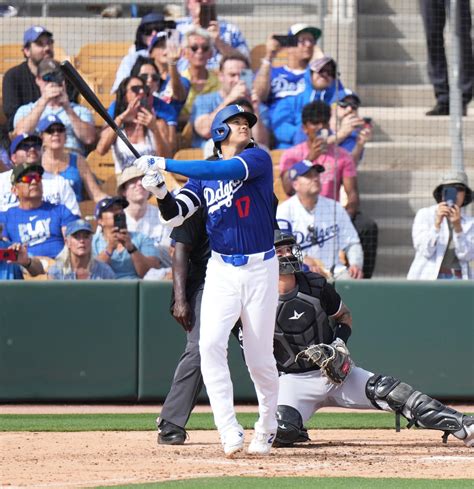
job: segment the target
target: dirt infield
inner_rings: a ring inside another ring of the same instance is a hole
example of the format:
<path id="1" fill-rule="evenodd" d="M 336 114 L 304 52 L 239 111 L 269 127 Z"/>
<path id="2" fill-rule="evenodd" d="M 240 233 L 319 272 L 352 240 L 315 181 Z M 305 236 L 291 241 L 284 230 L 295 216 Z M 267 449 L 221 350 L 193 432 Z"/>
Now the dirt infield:
<path id="1" fill-rule="evenodd" d="M 188 443 L 180 447 L 157 446 L 155 432 L 94 432 L 52 433 L 8 432 L 0 433 L 0 487 L 12 489 L 16 487 L 33 488 L 74 488 L 185 479 L 199 477 L 238 476 L 254 476 L 271 477 L 276 476 L 345 477 L 460 478 L 474 478 L 474 451 L 467 448 L 460 441 L 450 437 L 447 445 L 441 444 L 441 432 L 424 430 L 403 430 L 399 434 L 392 430 L 310 430 L 310 436 L 313 441 L 295 448 L 275 449 L 269 457 L 253 457 L 243 454 L 232 460 L 224 459 L 216 431 L 190 431 Z M 245 434 L 250 441 L 250 431 Z"/>

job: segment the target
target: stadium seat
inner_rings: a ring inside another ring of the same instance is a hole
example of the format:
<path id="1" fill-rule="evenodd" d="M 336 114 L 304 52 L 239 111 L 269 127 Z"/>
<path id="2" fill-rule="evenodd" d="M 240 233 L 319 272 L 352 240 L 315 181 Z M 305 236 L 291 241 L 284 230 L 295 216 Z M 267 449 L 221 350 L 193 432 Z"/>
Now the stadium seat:
<path id="1" fill-rule="evenodd" d="M 74 60 L 76 68 L 82 72 L 90 75 L 99 80 L 105 77 L 107 73 L 115 73 L 122 59 L 127 53 L 130 46 L 130 42 L 100 42 L 86 44 L 81 47 L 78 54 Z"/>
<path id="2" fill-rule="evenodd" d="M 89 165 L 91 170 L 94 174 L 101 182 L 99 182 L 102 187 L 105 184 L 109 177 L 115 176 L 115 167 L 111 151 L 109 151 L 104 155 L 99 155 L 96 151 L 92 151 L 87 157 L 87 161 Z"/>
<path id="3" fill-rule="evenodd" d="M 258 44 L 251 50 L 250 57 L 251 68 L 254 72 L 258 71 L 261 63 L 261 59 L 265 56 L 265 44 Z M 288 54 L 286 49 L 281 49 L 273 61 L 271 65 L 275 67 L 284 66 L 287 62 L 288 58 Z"/>
<path id="4" fill-rule="evenodd" d="M 7 70 L 25 61 L 22 44 L 2 44 L 0 51 L 0 74 L 4 74 Z M 55 44 L 54 48 L 55 56 L 55 60 L 62 61 L 66 59 L 70 59 L 66 54 L 63 48 Z"/>
<path id="5" fill-rule="evenodd" d="M 81 213 L 82 218 L 90 223 L 93 228 L 94 232 L 95 231 L 97 224 L 95 220 L 95 209 L 96 203 L 92 200 L 86 200 L 79 202 L 79 205 Z"/>

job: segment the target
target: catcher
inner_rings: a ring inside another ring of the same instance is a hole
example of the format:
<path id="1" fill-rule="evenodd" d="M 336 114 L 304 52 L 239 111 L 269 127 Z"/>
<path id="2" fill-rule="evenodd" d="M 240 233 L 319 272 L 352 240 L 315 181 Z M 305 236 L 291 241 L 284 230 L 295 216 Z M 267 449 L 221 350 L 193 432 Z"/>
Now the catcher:
<path id="1" fill-rule="evenodd" d="M 303 424 L 321 407 L 330 406 L 365 409 L 377 408 L 404 416 L 410 425 L 444 431 L 443 442 L 451 434 L 463 441 L 467 447 L 474 447 L 474 417 L 463 414 L 448 407 L 395 378 L 387 375 L 375 374 L 354 365 L 346 345 L 351 333 L 351 314 L 332 285 L 328 284 L 325 278 L 315 273 L 301 271 L 302 257 L 301 252 L 293 236 L 275 231 L 275 245 L 279 263 L 279 299 L 274 340 L 274 352 L 279 372 L 278 429 L 274 446 L 289 446 L 296 443 L 310 440 Z"/>

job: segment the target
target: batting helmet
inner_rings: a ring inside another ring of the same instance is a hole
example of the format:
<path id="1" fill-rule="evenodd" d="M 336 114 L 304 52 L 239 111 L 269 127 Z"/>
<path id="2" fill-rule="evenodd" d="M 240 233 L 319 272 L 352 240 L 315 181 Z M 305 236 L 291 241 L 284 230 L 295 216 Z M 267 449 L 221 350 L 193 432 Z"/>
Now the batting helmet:
<path id="1" fill-rule="evenodd" d="M 215 144 L 222 142 L 227 138 L 230 132 L 230 128 L 226 121 L 233 117 L 238 115 L 246 118 L 251 129 L 256 123 L 258 118 L 253 113 L 245 111 L 243 107 L 234 103 L 224 108 L 217 113 L 213 121 L 211 128 L 211 136 Z"/>
<path id="2" fill-rule="evenodd" d="M 291 234 L 285 233 L 278 229 L 274 233 L 274 245 L 277 251 L 279 247 L 291 247 L 291 255 L 282 256 L 278 256 L 279 264 L 279 272 L 281 275 L 290 274 L 301 271 L 302 267 L 302 260 L 303 260 L 301 248 L 297 243 L 295 237 Z"/>

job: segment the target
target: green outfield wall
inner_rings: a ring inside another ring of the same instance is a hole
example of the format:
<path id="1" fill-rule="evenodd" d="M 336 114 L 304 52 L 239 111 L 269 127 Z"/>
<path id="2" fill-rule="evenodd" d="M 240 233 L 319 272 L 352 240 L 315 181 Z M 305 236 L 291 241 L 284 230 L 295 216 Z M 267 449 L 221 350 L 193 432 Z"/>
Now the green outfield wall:
<path id="1" fill-rule="evenodd" d="M 124 401 L 135 402 L 162 401 L 167 394 L 176 364 L 185 346 L 185 333 L 169 314 L 171 284 L 156 282 L 115 281 L 106 282 L 0 282 L 0 402 L 55 401 L 107 402 Z M 337 283 L 337 289 L 353 313 L 354 332 L 348 344 L 356 364 L 369 370 L 393 375 L 436 397 L 464 400 L 474 400 L 474 283 L 464 282 L 349 281 Z M 236 401 L 255 400 L 255 393 L 235 338 L 231 338 L 229 355 Z M 200 399 L 205 401 L 206 395 L 202 392 Z"/>

